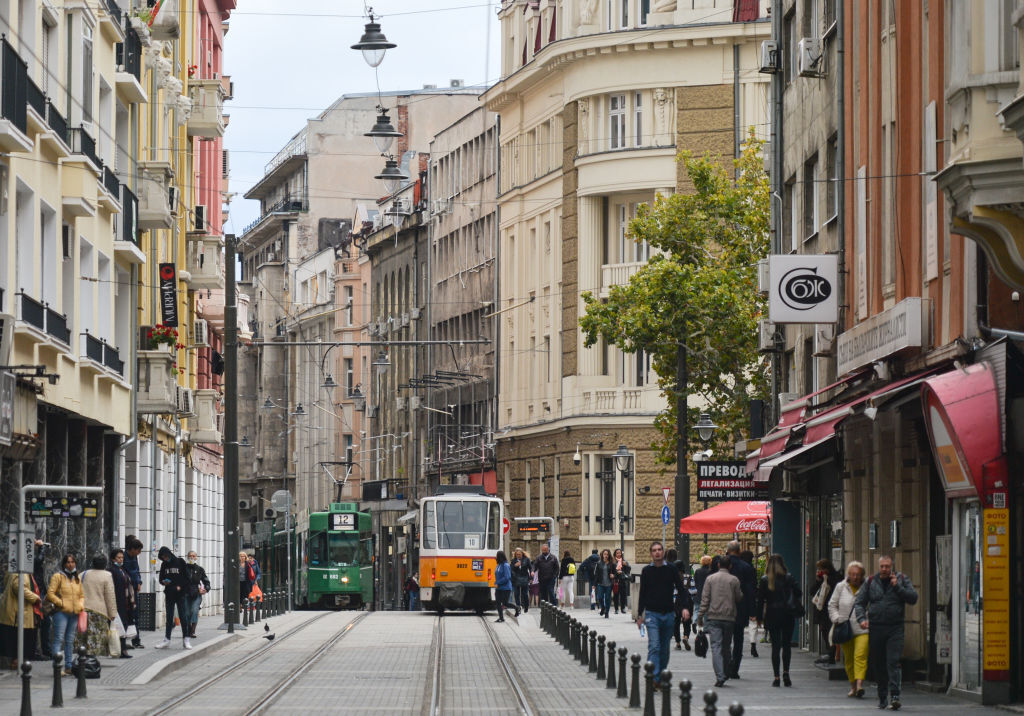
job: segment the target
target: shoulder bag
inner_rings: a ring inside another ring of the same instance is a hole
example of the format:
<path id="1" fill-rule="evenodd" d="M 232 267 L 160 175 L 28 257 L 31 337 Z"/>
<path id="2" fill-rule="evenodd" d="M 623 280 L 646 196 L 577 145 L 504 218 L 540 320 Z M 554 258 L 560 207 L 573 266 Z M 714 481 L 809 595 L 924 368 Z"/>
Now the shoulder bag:
<path id="1" fill-rule="evenodd" d="M 707 654 L 709 646 L 708 642 L 708 638 L 702 629 L 696 636 L 694 644 L 694 654 L 698 657 L 705 658 Z"/>
<path id="2" fill-rule="evenodd" d="M 855 595 L 853 595 L 851 589 L 851 594 L 854 598 L 854 603 L 851 607 L 847 620 L 834 624 L 831 630 L 831 643 L 834 645 L 842 644 L 852 640 L 854 636 L 851 620 L 855 605 Z"/>
<path id="3" fill-rule="evenodd" d="M 795 618 L 803 617 L 806 613 L 803 605 L 795 592 L 794 585 L 791 577 L 788 577 L 785 587 L 787 591 L 786 596 L 786 611 Z"/>

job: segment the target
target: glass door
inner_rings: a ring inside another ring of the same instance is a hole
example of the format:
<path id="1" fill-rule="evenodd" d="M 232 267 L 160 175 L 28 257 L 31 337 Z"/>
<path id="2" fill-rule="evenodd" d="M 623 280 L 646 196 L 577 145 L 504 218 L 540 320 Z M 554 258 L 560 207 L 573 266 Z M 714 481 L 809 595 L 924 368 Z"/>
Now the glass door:
<path id="1" fill-rule="evenodd" d="M 953 683 L 958 688 L 971 691 L 980 691 L 982 682 L 982 632 L 984 611 L 981 572 L 981 560 L 983 547 L 981 506 L 977 501 L 956 503 L 955 516 L 954 543 L 957 557 L 954 569 L 954 668 Z"/>

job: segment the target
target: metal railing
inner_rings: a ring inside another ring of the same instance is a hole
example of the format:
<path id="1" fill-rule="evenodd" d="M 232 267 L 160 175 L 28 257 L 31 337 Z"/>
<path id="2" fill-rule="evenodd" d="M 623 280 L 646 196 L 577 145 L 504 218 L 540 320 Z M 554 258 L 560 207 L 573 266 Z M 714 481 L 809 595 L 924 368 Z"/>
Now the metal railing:
<path id="1" fill-rule="evenodd" d="M 67 324 L 67 316 L 59 313 L 46 305 L 46 330 L 47 334 L 59 340 L 65 344 L 69 344 L 71 334 Z"/>
<path id="2" fill-rule="evenodd" d="M 120 25 L 122 21 L 122 10 L 115 0 L 104 0 L 103 4 L 104 8 L 113 19 L 116 25 Z"/>
<path id="3" fill-rule="evenodd" d="M 89 359 L 95 361 L 96 363 L 103 364 L 104 352 L 104 342 L 100 339 L 85 332 L 85 356 Z"/>
<path id="4" fill-rule="evenodd" d="M 123 375 L 124 362 L 119 357 L 119 351 L 115 348 L 103 341 L 104 356 L 103 357 L 103 364 L 108 368 L 119 374 Z"/>
<path id="5" fill-rule="evenodd" d="M 45 118 L 46 114 L 46 97 L 42 91 L 30 77 L 26 77 L 26 97 L 28 106 L 32 107 L 40 117 Z"/>
<path id="6" fill-rule="evenodd" d="M 50 128 L 66 146 L 70 147 L 70 141 L 69 130 L 67 122 L 63 116 L 57 109 L 52 100 L 48 100 L 47 105 L 47 114 L 46 112 L 47 123 Z"/>
<path id="7" fill-rule="evenodd" d="M 27 65 L 20 57 L 13 47 L 6 39 L 2 39 L 2 47 L 0 47 L 0 116 L 8 120 L 23 133 L 27 134 L 27 87 L 28 79 Z"/>
<path id="8" fill-rule="evenodd" d="M 82 155 L 89 159 L 97 168 L 101 167 L 102 163 L 98 157 L 96 150 L 96 145 L 95 141 L 83 127 L 69 129 L 70 143 L 72 153 Z"/>
<path id="9" fill-rule="evenodd" d="M 22 320 L 40 330 L 45 331 L 46 325 L 46 312 L 43 303 L 37 301 L 24 292 L 20 292 L 16 295 L 21 295 L 21 311 L 20 316 Z"/>
<path id="10" fill-rule="evenodd" d="M 104 165 L 103 170 L 103 186 L 111 196 L 118 200 L 120 199 L 120 183 L 116 175 L 109 166 Z"/>
<path id="11" fill-rule="evenodd" d="M 286 197 L 269 208 L 258 218 L 245 227 L 242 233 L 243 235 L 248 233 L 270 216 L 277 213 L 307 211 L 308 209 L 308 201 L 307 197 L 296 198 L 290 197 Z"/>
<path id="12" fill-rule="evenodd" d="M 130 189 L 125 185 L 121 183 L 121 200 L 122 210 L 120 216 L 121 225 L 119 238 L 137 245 L 137 229 L 138 199 Z"/>
<path id="13" fill-rule="evenodd" d="M 137 79 L 141 79 L 142 46 L 140 38 L 130 23 L 128 16 L 125 15 L 125 42 L 116 44 L 116 63 L 124 68 L 124 71 L 130 73 Z"/>

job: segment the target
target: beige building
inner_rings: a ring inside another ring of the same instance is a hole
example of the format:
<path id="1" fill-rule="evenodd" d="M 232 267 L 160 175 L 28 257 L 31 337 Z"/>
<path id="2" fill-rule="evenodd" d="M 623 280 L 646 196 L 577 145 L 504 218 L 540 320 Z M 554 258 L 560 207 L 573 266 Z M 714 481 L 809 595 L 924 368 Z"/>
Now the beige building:
<path id="1" fill-rule="evenodd" d="M 640 204 L 682 189 L 676 154 L 683 149 L 732 157 L 748 127 L 764 129 L 767 79 L 757 73 L 761 40 L 769 36 L 768 22 L 732 22 L 732 10 L 711 2 L 653 3 L 657 12 L 644 12 L 645 2 L 534 2 L 505 2 L 502 9 L 502 80 L 485 94 L 486 105 L 500 114 L 499 227 L 499 300 L 493 320 L 499 323 L 498 487 L 513 517 L 551 516 L 562 547 L 577 556 L 624 542 L 632 560 L 634 540 L 645 543 L 661 536 L 662 487 L 673 483 L 673 468 L 655 464 L 653 417 L 665 405 L 645 354 L 627 355 L 609 345 L 584 348 L 578 322 L 582 309 L 581 291 L 604 294 L 610 286 L 624 282 L 649 258 L 650 250 L 627 237 L 627 226 Z M 621 443 L 635 456 L 636 474 L 619 474 L 611 456 Z"/>

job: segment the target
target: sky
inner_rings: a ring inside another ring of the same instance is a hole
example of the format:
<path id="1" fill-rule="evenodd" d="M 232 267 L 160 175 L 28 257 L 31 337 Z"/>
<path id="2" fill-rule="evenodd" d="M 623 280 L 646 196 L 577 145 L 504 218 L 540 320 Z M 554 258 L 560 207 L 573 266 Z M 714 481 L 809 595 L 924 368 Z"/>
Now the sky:
<path id="1" fill-rule="evenodd" d="M 447 87 L 451 79 L 462 79 L 469 85 L 495 81 L 500 73 L 500 43 L 497 13 L 500 0 L 380 0 L 371 5 L 388 40 L 397 44 L 374 72 L 351 45 L 359 41 L 366 22 L 366 5 L 359 0 L 238 0 L 238 8 L 231 13 L 229 31 L 225 38 L 224 71 L 234 82 L 234 99 L 225 103 L 225 113 L 231 115 L 224 142 L 230 153 L 230 192 L 234 194 L 225 231 L 238 234 L 259 215 L 259 203 L 242 197 L 263 175 L 265 166 L 303 124 L 345 93 L 376 91 L 378 79 L 381 91 L 417 89 L 428 83 Z"/>

